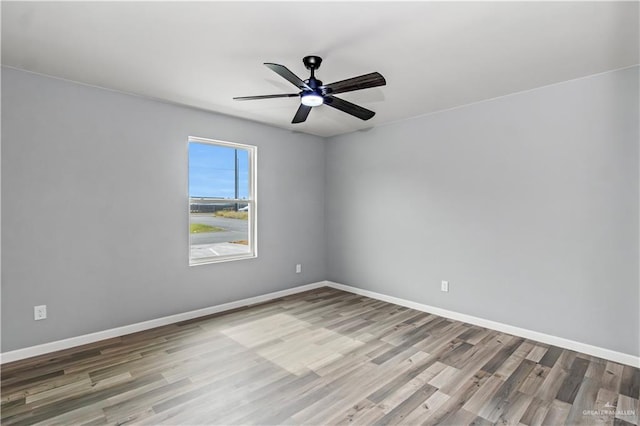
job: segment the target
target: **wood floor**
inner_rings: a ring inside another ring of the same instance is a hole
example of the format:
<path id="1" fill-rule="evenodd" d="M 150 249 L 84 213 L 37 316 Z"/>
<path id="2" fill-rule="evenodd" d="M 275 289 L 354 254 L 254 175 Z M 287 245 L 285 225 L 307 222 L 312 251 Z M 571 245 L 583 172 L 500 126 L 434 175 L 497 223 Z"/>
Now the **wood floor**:
<path id="1" fill-rule="evenodd" d="M 2 366 L 2 425 L 39 424 L 264 424 L 350 424 L 373 425 L 396 424 L 440 424 L 459 425 L 514 424 L 535 425 L 584 424 L 639 425 L 640 370 L 608 361 L 329 288 L 323 288 L 260 305 L 138 333 Z"/>

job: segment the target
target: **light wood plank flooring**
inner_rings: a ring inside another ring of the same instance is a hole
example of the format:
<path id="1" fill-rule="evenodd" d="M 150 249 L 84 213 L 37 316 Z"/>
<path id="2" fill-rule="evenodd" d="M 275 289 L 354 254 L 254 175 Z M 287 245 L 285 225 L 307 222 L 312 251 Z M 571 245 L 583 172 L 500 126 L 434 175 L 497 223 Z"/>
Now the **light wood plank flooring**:
<path id="1" fill-rule="evenodd" d="M 635 368 L 329 288 L 323 288 L 262 304 L 104 341 L 2 366 L 2 425 L 45 424 L 191 424 L 348 424 L 371 425 L 400 424 L 444 424 L 457 425 L 516 424 L 533 425 L 584 424 L 639 425 L 640 371 Z"/>

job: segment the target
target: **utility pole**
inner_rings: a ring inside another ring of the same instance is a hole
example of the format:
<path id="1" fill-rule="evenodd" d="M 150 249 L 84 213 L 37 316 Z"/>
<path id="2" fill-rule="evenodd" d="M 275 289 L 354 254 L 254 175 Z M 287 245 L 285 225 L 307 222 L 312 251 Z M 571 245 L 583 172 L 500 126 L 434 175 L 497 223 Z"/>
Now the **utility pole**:
<path id="1" fill-rule="evenodd" d="M 235 160 L 235 199 L 238 200 L 239 198 L 239 167 L 238 150 L 234 148 Z M 239 205 L 237 201 L 235 204 L 235 211 L 238 211 L 239 207 Z"/>

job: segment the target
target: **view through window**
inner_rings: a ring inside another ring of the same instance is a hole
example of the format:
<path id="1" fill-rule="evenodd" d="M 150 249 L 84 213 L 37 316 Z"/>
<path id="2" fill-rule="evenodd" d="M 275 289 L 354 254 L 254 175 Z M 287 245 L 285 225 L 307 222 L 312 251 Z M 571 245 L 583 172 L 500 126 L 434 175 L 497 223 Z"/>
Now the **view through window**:
<path id="1" fill-rule="evenodd" d="M 251 146 L 191 137 L 189 141 L 189 206 L 190 264 L 196 264 L 255 257 L 255 186 L 254 182 L 255 170 L 255 147 Z"/>

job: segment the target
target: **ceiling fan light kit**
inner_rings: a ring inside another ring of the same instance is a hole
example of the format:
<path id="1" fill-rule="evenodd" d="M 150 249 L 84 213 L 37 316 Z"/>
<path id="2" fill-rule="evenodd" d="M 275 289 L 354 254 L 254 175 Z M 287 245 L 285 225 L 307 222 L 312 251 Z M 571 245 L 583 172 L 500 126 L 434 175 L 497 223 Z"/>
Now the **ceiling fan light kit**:
<path id="1" fill-rule="evenodd" d="M 310 93 L 306 94 L 302 94 L 301 97 L 301 103 L 306 106 L 313 107 L 318 106 L 323 104 L 324 100 L 324 98 L 320 95 L 313 93 Z"/>
<path id="2" fill-rule="evenodd" d="M 315 70 L 319 68 L 322 62 L 322 58 L 318 56 L 307 56 L 302 59 L 305 67 L 310 70 L 310 78 L 303 81 L 283 65 L 271 63 L 263 64 L 300 89 L 299 93 L 239 97 L 232 98 L 236 100 L 251 100 L 293 97 L 299 97 L 301 103 L 292 121 L 293 124 L 304 122 L 312 108 L 324 104 L 363 120 L 368 120 L 374 116 L 375 112 L 334 96 L 336 94 L 386 85 L 386 81 L 382 75 L 376 72 L 324 85 L 322 81 L 315 78 Z"/>

